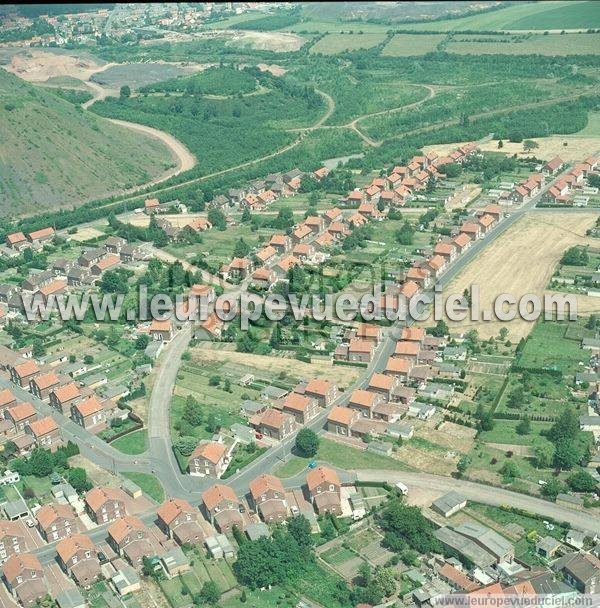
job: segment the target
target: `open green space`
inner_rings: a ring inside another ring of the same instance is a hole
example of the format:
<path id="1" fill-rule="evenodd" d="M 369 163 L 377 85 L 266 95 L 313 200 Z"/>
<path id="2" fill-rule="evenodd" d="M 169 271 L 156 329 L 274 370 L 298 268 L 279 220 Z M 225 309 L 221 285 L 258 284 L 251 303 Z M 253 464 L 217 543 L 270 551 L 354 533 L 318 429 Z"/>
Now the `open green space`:
<path id="1" fill-rule="evenodd" d="M 461 31 L 519 30 L 584 29 L 600 27 L 600 18 L 594 1 L 580 2 L 559 1 L 555 2 L 519 3 L 503 9 L 477 14 L 455 19 L 409 24 L 404 25 L 403 28 L 418 31 Z"/>
<path id="2" fill-rule="evenodd" d="M 159 503 L 163 502 L 165 495 L 164 490 L 161 483 L 154 475 L 145 473 L 133 472 L 123 472 L 122 475 L 135 483 L 141 488 L 143 492 Z"/>
<path id="3" fill-rule="evenodd" d="M 144 452 L 148 449 L 148 437 L 146 429 L 139 429 L 115 440 L 111 444 L 112 446 L 125 454 L 134 455 L 140 454 Z"/>
<path id="4" fill-rule="evenodd" d="M 598 54 L 600 47 L 600 34 L 574 33 L 562 35 L 558 34 L 542 35 L 533 34 L 524 36 L 491 36 L 472 34 L 474 35 L 455 35 L 446 46 L 446 51 L 451 53 L 468 54 L 526 55 L 535 54 L 555 56 L 564 55 L 583 55 Z"/>
<path id="5" fill-rule="evenodd" d="M 272 77 L 256 70 L 261 84 L 273 90 L 267 95 L 248 96 L 241 98 L 206 99 L 202 93 L 201 83 L 196 90 L 194 84 L 180 95 L 170 96 L 145 95 L 123 99 L 110 98 L 92 105 L 93 111 L 104 116 L 137 122 L 169 132 L 183 142 L 201 161 L 193 171 L 204 174 L 229 168 L 267 154 L 293 141 L 295 135 L 284 129 L 312 125 L 324 112 L 325 106 L 322 97 L 313 90 L 287 79 Z M 152 90 L 162 92 L 161 85 L 156 84 Z M 176 80 L 173 86 L 180 86 Z"/>
<path id="6" fill-rule="evenodd" d="M 399 57 L 423 55 L 430 52 L 434 52 L 440 43 L 445 38 L 445 34 L 396 34 L 385 46 L 382 51 L 382 56 Z"/>
<path id="7" fill-rule="evenodd" d="M 545 368 L 559 371 L 565 374 L 573 374 L 580 370 L 580 363 L 589 359 L 589 353 L 582 349 L 579 340 L 569 339 L 565 336 L 570 322 L 540 321 L 535 326 L 528 338 L 517 363 L 521 368 Z"/>
<path id="8" fill-rule="evenodd" d="M 395 459 L 359 449 L 330 440 L 321 438 L 319 449 L 314 459 L 338 467 L 346 469 L 373 469 L 396 470 L 409 470 L 407 466 Z M 307 469 L 309 462 L 314 458 L 305 458 L 293 455 L 289 460 L 276 470 L 275 474 L 280 478 L 292 477 Z"/>
<path id="9" fill-rule="evenodd" d="M 340 547 L 333 547 L 321 554 L 322 559 L 331 565 L 335 566 L 343 563 L 355 557 L 356 557 L 356 553 L 348 548 Z"/>
<path id="10" fill-rule="evenodd" d="M 497 420 L 492 430 L 488 431 L 482 431 L 479 436 L 480 440 L 485 443 L 493 443 L 515 445 L 527 445 L 532 446 L 551 443 L 547 439 L 540 434 L 541 432 L 550 429 L 551 423 L 531 422 L 531 432 L 525 435 L 519 434 L 516 429 L 519 421 L 509 420 Z"/>

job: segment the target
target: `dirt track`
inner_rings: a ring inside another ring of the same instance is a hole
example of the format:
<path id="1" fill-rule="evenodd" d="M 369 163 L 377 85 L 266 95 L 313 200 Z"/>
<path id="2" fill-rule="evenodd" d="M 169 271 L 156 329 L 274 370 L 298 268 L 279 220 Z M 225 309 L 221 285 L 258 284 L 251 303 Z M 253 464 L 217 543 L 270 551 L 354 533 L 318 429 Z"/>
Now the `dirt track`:
<path id="1" fill-rule="evenodd" d="M 117 125 L 122 126 L 158 139 L 166 145 L 176 159 L 178 164 L 177 169 L 169 171 L 168 173 L 145 184 L 144 187 L 160 183 L 182 172 L 190 170 L 196 165 L 197 161 L 196 157 L 190 152 L 184 144 L 166 132 L 144 125 L 116 119 L 107 119 L 111 122 Z"/>

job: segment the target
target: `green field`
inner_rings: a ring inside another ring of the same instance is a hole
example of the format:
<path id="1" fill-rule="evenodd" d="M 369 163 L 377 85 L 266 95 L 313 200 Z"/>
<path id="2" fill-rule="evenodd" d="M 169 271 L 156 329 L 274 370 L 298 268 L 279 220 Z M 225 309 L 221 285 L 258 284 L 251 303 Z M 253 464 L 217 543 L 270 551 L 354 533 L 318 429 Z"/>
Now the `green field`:
<path id="1" fill-rule="evenodd" d="M 399 108 L 425 99 L 428 95 L 428 91 L 425 87 L 414 85 L 395 79 L 373 79 L 367 74 L 357 81 L 349 75 L 327 79 L 320 83 L 321 88 L 332 96 L 336 104 L 335 109 L 327 123 L 333 125 L 344 124 L 356 118 L 370 114 Z"/>
<path id="2" fill-rule="evenodd" d="M 343 34 L 330 34 L 322 38 L 310 48 L 310 53 L 322 53 L 327 55 L 360 49 L 367 49 L 381 43 L 385 38 L 385 33 L 365 33 Z"/>
<path id="3" fill-rule="evenodd" d="M 396 34 L 384 48 L 381 54 L 385 56 L 395 57 L 414 56 L 436 51 L 437 46 L 446 36 L 442 34 L 424 34 L 420 35 L 412 34 Z"/>
<path id="4" fill-rule="evenodd" d="M 521 355 L 517 362 L 519 366 L 527 368 L 546 368 L 555 369 L 565 373 L 575 374 L 579 370 L 579 363 L 588 359 L 590 354 L 582 349 L 578 340 L 572 340 L 565 337 L 569 324 L 565 322 L 547 321 L 549 322 L 538 322 L 528 338 Z"/>
<path id="5" fill-rule="evenodd" d="M 453 53 L 479 55 L 484 54 L 494 54 L 513 55 L 536 54 L 555 56 L 563 55 L 596 54 L 600 53 L 600 34 L 571 33 L 563 35 L 556 34 L 544 35 L 529 35 L 525 37 L 509 36 L 457 35 L 449 42 L 446 48 L 447 52 Z"/>
<path id="6" fill-rule="evenodd" d="M 395 470 L 408 470 L 407 466 L 401 462 L 392 458 L 361 450 L 326 439 L 321 439 L 319 449 L 315 459 L 345 469 L 372 469 Z M 297 456 L 292 456 L 289 460 L 275 471 L 276 476 L 283 478 L 295 476 L 305 470 L 312 458 L 304 458 Z"/>
<path id="7" fill-rule="evenodd" d="M 572 135 L 572 137 L 600 137 L 600 112 L 590 112 L 588 115 L 588 120 L 587 124 L 584 129 Z"/>
<path id="8" fill-rule="evenodd" d="M 146 429 L 140 429 L 115 440 L 110 444 L 116 449 L 126 454 L 135 455 L 145 452 L 148 448 L 148 438 Z"/>
<path id="9" fill-rule="evenodd" d="M 405 24 L 404 28 L 414 30 L 456 31 L 473 30 L 541 30 L 584 29 L 600 27 L 600 16 L 595 2 L 591 1 L 583 2 L 558 1 L 554 2 L 519 3 L 510 7 L 498 10 L 455 19 L 411 24 Z"/>
<path id="10" fill-rule="evenodd" d="M 509 420 L 497 420 L 494 427 L 491 431 L 482 431 L 479 436 L 480 441 L 487 443 L 502 443 L 514 445 L 538 445 L 542 443 L 549 443 L 548 440 L 540 435 L 540 431 L 549 429 L 551 425 L 549 423 L 531 422 L 531 433 L 527 435 L 519 435 L 516 431 L 517 421 Z"/>
<path id="11" fill-rule="evenodd" d="M 132 472 L 124 472 L 122 475 L 137 484 L 142 490 L 144 492 L 158 503 L 162 503 L 165 496 L 164 490 L 159 480 L 153 475 L 144 473 Z"/>
<path id="12" fill-rule="evenodd" d="M 259 243 L 260 232 L 252 232 L 250 224 L 239 224 L 235 226 L 229 226 L 226 230 L 222 231 L 214 229 L 204 236 L 205 242 L 193 245 L 177 244 L 173 244 L 165 247 L 165 250 L 182 259 L 205 252 L 209 254 L 208 260 L 218 265 L 232 260 L 235 244 L 242 238 L 249 246 L 254 247 Z M 267 232 L 263 231 L 262 233 L 266 239 Z"/>

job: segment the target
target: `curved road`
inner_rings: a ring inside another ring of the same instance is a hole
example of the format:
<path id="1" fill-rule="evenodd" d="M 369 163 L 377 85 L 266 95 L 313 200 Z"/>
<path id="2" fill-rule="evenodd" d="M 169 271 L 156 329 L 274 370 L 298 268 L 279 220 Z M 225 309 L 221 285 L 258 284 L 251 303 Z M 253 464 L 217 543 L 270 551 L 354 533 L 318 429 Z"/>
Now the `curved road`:
<path id="1" fill-rule="evenodd" d="M 138 123 L 111 118 L 99 117 L 114 124 L 143 134 L 158 140 L 166 146 L 177 163 L 176 167 L 167 171 L 162 175 L 147 182 L 124 191 L 123 194 L 131 194 L 161 183 L 181 173 L 192 169 L 198 162 L 196 156 L 181 142 L 170 134 L 161 130 Z M 84 83 L 92 90 L 94 96 L 89 100 L 83 103 L 81 107 L 87 110 L 97 101 L 101 100 L 112 94 L 119 93 L 103 87 L 94 81 L 89 80 Z M 116 64 L 112 63 L 106 65 L 95 73 L 103 71 Z"/>

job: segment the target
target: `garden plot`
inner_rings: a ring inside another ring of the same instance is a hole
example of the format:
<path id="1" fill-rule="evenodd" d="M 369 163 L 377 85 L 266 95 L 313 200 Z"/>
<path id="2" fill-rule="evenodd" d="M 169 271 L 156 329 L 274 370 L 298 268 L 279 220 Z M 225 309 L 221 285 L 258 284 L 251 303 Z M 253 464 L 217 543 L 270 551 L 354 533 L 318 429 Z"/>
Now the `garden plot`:
<path id="1" fill-rule="evenodd" d="M 198 348 L 190 349 L 192 360 L 200 366 L 219 365 L 225 370 L 235 371 L 239 378 L 248 373 L 253 373 L 259 378 L 273 378 L 283 373 L 292 378 L 304 378 L 309 379 L 315 377 L 330 378 L 340 386 L 347 387 L 355 381 L 360 373 L 360 369 L 348 366 L 334 366 L 329 360 L 307 363 L 292 359 L 278 358 L 232 351 L 215 345 L 207 343 Z"/>

